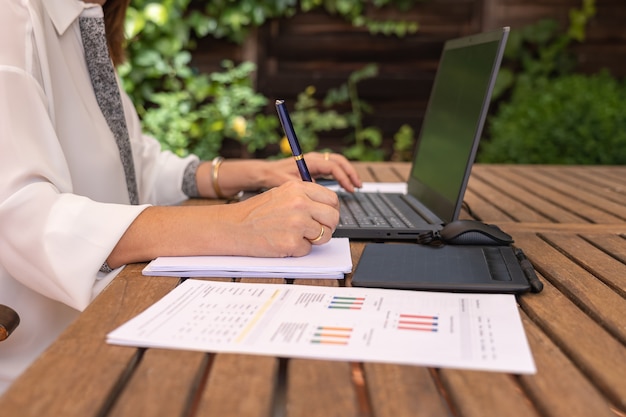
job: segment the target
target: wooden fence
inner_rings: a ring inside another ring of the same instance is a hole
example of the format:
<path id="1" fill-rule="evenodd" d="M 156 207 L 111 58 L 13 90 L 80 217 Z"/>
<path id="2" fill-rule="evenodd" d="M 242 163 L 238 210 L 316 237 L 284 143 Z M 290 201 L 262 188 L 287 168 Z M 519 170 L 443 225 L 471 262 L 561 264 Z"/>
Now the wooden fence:
<path id="1" fill-rule="evenodd" d="M 432 83 L 443 42 L 451 38 L 505 26 L 520 28 L 544 18 L 556 19 L 564 29 L 567 25 L 569 9 L 580 6 L 581 0 L 426 0 L 412 10 L 399 16 L 393 11 L 375 11 L 376 16 L 410 19 L 419 22 L 419 32 L 402 38 L 370 35 L 364 28 L 355 28 L 338 18 L 321 13 L 302 14 L 290 19 L 272 21 L 255 31 L 244 45 L 239 46 L 212 39 L 203 39 L 194 55 L 194 63 L 203 71 L 217 70 L 222 59 L 228 58 L 237 62 L 248 60 L 257 63 L 256 89 L 269 98 L 283 98 L 291 102 L 308 86 L 316 86 L 316 97 L 322 97 L 327 90 L 344 83 L 350 73 L 370 63 L 378 63 L 379 75 L 374 79 L 366 80 L 359 85 L 359 95 L 375 109 L 366 119 L 366 124 L 382 128 L 385 138 L 385 148 L 390 149 L 392 136 L 402 124 L 408 123 L 418 132 Z M 597 14 L 588 26 L 586 41 L 575 47 L 579 63 L 579 71 L 591 73 L 607 67 L 617 78 L 626 76 L 626 2 L 622 0 L 597 0 Z M 330 135 L 323 141 L 322 146 L 338 149 L 342 146 L 340 138 Z M 234 146 L 229 152 L 236 156 L 241 150 Z"/>

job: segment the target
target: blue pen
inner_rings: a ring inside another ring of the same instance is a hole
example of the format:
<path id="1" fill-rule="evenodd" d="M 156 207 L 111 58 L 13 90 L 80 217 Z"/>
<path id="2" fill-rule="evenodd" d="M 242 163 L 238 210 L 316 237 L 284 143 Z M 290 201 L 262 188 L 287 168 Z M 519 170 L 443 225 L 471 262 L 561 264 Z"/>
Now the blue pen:
<path id="1" fill-rule="evenodd" d="M 297 137 L 293 128 L 292 123 L 285 105 L 284 100 L 276 100 L 275 104 L 281 124 L 287 138 L 299 171 L 301 177 L 303 181 L 312 182 L 312 179 L 303 156 Z"/>

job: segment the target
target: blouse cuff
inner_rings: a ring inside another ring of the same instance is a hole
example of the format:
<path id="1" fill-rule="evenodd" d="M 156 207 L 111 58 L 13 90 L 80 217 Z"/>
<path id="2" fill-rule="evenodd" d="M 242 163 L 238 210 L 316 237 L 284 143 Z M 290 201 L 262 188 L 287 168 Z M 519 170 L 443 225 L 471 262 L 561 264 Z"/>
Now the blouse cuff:
<path id="1" fill-rule="evenodd" d="M 100 268 L 100 272 L 104 273 L 108 273 L 107 274 L 113 271 L 112 267 L 111 269 L 110 267 L 106 261 L 105 261 Z"/>
<path id="2" fill-rule="evenodd" d="M 183 193 L 187 195 L 187 197 L 192 198 L 199 197 L 199 193 L 197 185 L 196 176 L 196 172 L 198 167 L 200 163 L 198 160 L 192 160 L 187 166 L 185 170 L 183 175 L 182 188 Z"/>

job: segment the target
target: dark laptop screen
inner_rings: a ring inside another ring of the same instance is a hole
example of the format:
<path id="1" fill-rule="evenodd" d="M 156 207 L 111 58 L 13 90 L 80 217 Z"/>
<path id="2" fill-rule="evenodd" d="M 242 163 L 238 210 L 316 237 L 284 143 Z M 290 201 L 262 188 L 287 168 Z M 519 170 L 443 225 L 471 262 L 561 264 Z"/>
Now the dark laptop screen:
<path id="1" fill-rule="evenodd" d="M 469 175 L 478 145 L 496 74 L 500 64 L 502 52 L 500 44 L 506 42 L 506 33 L 499 31 L 467 37 L 446 43 L 442 55 L 418 142 L 408 187 L 409 193 L 415 196 L 441 219 L 447 222 L 454 220 L 458 215 L 467 183 L 466 170 Z"/>

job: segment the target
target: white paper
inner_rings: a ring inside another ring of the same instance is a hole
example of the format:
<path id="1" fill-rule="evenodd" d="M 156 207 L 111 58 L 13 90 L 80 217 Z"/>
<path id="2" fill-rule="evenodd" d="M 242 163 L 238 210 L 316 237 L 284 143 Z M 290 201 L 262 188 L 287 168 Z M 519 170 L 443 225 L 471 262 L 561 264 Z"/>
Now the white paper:
<path id="1" fill-rule="evenodd" d="M 132 346 L 168 348 L 191 350 L 352 361 L 365 361 L 523 373 L 536 373 L 535 366 L 524 332 L 514 296 L 507 294 L 465 294 L 361 288 L 218 282 L 189 279 L 144 312 L 106 336 L 109 343 Z"/>
<path id="2" fill-rule="evenodd" d="M 330 278 L 339 279 L 344 278 L 344 274 L 352 271 L 352 263 L 349 240 L 345 238 L 332 238 L 329 242 L 323 245 L 314 245 L 308 255 L 301 257 L 270 258 L 235 256 L 203 256 L 181 257 L 159 257 L 148 264 L 142 271 L 143 275 L 160 276 L 193 277 L 207 276 L 216 277 L 254 277 L 307 278 Z"/>
<path id="3" fill-rule="evenodd" d="M 364 182 L 361 187 L 355 192 L 373 192 L 388 193 L 392 193 L 407 194 L 407 184 L 403 182 Z M 337 185 L 333 185 L 326 187 L 334 191 L 346 191 L 341 186 Z"/>

